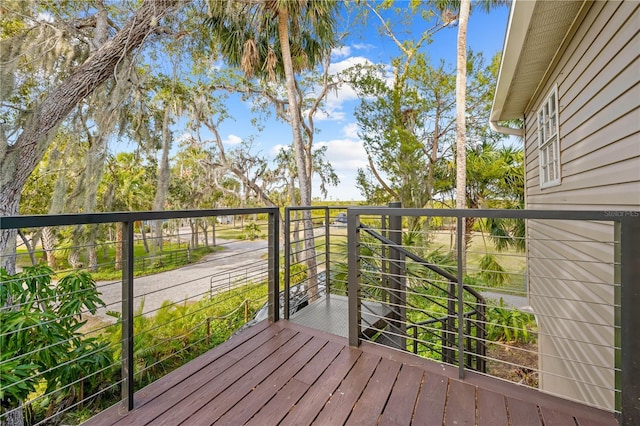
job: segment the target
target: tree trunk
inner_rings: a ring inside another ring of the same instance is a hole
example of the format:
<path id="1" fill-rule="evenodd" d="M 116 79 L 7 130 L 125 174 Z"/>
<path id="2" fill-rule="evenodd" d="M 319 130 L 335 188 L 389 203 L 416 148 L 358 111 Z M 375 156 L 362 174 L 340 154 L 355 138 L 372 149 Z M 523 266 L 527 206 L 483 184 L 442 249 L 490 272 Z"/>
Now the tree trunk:
<path id="1" fill-rule="evenodd" d="M 302 135 L 300 110 L 295 88 L 295 79 L 292 62 L 289 41 L 289 31 L 288 26 L 289 14 L 286 6 L 278 8 L 278 31 L 282 54 L 282 58 L 289 104 L 289 112 L 291 119 L 294 149 L 300 189 L 300 206 L 311 206 L 311 192 L 310 177 L 307 173 L 306 153 Z M 315 252 L 315 244 L 313 228 L 311 217 L 311 211 L 307 210 L 302 212 L 303 220 L 305 249 L 302 257 L 307 263 L 307 291 L 310 303 L 317 298 L 317 268 Z"/>
<path id="2" fill-rule="evenodd" d="M 144 42 L 148 35 L 154 31 L 158 25 L 158 20 L 174 6 L 178 4 L 178 0 L 145 0 L 137 11 L 114 37 L 97 50 L 85 63 L 80 66 L 65 80 L 45 97 L 41 103 L 34 108 L 22 131 L 13 144 L 9 145 L 5 139 L 0 141 L 0 216 L 11 216 L 18 215 L 21 192 L 30 174 L 42 158 L 55 134 L 55 130 L 60 123 L 80 102 L 113 74 L 116 67 L 123 58 Z M 0 254 L 3 266 L 10 272 L 15 271 L 15 254 L 16 230 L 1 230 L 0 235 Z"/>
<path id="3" fill-rule="evenodd" d="M 96 242 L 98 234 L 98 225 L 88 225 L 85 227 L 85 231 L 87 234 L 87 257 L 88 263 L 87 267 L 89 268 L 91 272 L 98 272 L 98 263 L 97 246 Z"/>
<path id="4" fill-rule="evenodd" d="M 8 426 L 25 426 L 23 412 L 23 407 L 21 406 L 16 408 L 15 408 L 5 414 L 4 422 L 1 424 Z"/>
<path id="5" fill-rule="evenodd" d="M 160 211 L 164 210 L 166 200 L 168 192 L 170 176 L 169 153 L 171 148 L 172 136 L 169 127 L 170 116 L 171 114 L 169 106 L 165 106 L 162 131 L 162 156 L 158 168 L 158 179 L 153 206 L 153 211 Z M 155 247 L 162 251 L 163 242 L 162 221 L 158 220 L 153 222 L 154 239 Z"/>
<path id="6" fill-rule="evenodd" d="M 462 0 L 460 6 L 457 47 L 457 65 L 456 88 L 456 209 L 466 209 L 466 119 L 465 115 L 466 109 L 466 74 L 467 58 L 466 49 L 467 27 L 470 8 L 470 0 Z M 466 259 L 465 251 L 463 246 L 463 258 L 457 260 L 463 264 L 463 269 L 465 269 Z M 462 233 L 465 234 L 464 228 Z"/>
<path id="7" fill-rule="evenodd" d="M 15 267 L 16 261 L 16 245 L 17 229 L 3 230 L 0 230 L 0 267 L 4 267 L 10 275 L 14 275 L 16 271 Z M 7 192 L 0 184 L 0 217 L 12 215 L 17 215 L 19 206 L 19 193 Z"/>
<path id="8" fill-rule="evenodd" d="M 54 229 L 51 227 L 44 227 L 42 234 L 42 243 L 43 249 L 45 253 L 48 266 L 54 270 L 58 269 L 57 268 L 57 261 L 55 255 L 55 238 Z"/>
<path id="9" fill-rule="evenodd" d="M 21 238 L 24 244 L 28 251 L 28 254 L 30 258 L 32 264 L 34 267 L 37 263 L 37 262 L 34 251 L 34 245 L 31 244 L 25 234 L 20 230 L 18 230 L 18 234 Z"/>
<path id="10" fill-rule="evenodd" d="M 146 226 L 144 221 L 140 221 L 140 228 L 144 249 L 146 254 L 147 253 L 148 254 L 150 250 L 149 249 L 148 242 L 146 236 L 145 226 Z M 179 244 L 179 234 L 178 232 L 178 246 Z"/>
<path id="11" fill-rule="evenodd" d="M 122 222 L 117 222 L 116 224 L 115 253 L 115 257 L 114 270 L 122 270 L 123 264 L 123 226 Z"/>

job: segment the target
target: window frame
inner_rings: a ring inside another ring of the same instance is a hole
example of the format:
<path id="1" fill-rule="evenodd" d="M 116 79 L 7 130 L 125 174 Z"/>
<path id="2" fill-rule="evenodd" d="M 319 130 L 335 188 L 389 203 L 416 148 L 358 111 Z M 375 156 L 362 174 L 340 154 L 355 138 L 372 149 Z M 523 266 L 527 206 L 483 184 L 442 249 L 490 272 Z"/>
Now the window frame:
<path id="1" fill-rule="evenodd" d="M 538 150 L 539 172 L 539 180 L 541 189 L 552 187 L 560 185 L 561 181 L 560 144 L 559 119 L 558 92 L 557 83 L 547 95 L 537 112 L 536 116 L 536 120 L 538 131 Z"/>

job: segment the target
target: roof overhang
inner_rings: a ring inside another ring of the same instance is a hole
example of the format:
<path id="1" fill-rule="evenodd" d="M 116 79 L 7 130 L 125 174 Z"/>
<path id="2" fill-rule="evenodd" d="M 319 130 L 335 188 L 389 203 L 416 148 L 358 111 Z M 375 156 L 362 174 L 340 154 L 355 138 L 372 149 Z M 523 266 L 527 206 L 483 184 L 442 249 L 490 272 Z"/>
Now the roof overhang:
<path id="1" fill-rule="evenodd" d="M 590 2 L 585 0 L 540 1 L 522 0 L 513 0 L 503 50 L 501 63 L 490 118 L 491 128 L 502 133 L 522 136 L 524 130 L 500 126 L 498 122 L 522 118 L 548 75 L 555 65 L 566 47 L 566 43 L 577 27 L 576 23 L 580 21 Z"/>

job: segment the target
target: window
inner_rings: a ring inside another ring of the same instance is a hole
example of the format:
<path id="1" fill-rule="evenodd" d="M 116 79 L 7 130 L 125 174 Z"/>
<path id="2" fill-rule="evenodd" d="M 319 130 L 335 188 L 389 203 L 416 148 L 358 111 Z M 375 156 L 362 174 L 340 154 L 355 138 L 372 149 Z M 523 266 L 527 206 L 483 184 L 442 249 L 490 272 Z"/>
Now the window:
<path id="1" fill-rule="evenodd" d="M 540 182 L 540 187 L 543 188 L 560 185 L 560 161 L 559 138 L 558 105 L 557 86 L 555 86 L 547 97 L 545 101 L 538 112 L 539 154 Z"/>

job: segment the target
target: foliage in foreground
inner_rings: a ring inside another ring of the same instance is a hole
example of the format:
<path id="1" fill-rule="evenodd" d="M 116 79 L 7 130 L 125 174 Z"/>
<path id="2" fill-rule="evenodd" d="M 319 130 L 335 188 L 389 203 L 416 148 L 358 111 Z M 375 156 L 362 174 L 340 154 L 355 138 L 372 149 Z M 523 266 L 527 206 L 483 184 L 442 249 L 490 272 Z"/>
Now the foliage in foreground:
<path id="1" fill-rule="evenodd" d="M 54 270 L 46 266 L 25 267 L 24 272 L 11 275 L 1 268 L 0 305 L 0 400 L 3 413 L 24 407 L 27 425 L 55 418 L 54 422 L 79 423 L 120 400 L 118 387 L 112 387 L 121 380 L 120 358 L 121 338 L 121 321 L 95 332 L 86 332 L 86 313 L 96 314 L 97 308 L 105 306 L 91 276 L 88 272 L 74 272 L 54 283 Z M 267 284 L 250 284 L 206 296 L 198 302 L 178 304 L 167 302 L 152 316 L 142 314 L 143 304 L 139 308 L 134 319 L 135 388 L 139 389 L 224 341 L 253 315 L 266 300 Z"/>
<path id="2" fill-rule="evenodd" d="M 25 268 L 23 272 L 10 276 L 3 267 L 0 271 L 0 320 L 0 400 L 3 412 L 19 407 L 37 387 L 44 386 L 44 394 L 48 396 L 50 410 L 57 402 L 77 394 L 82 395 L 84 387 L 96 387 L 105 377 L 106 371 L 99 372 L 112 364 L 112 352 L 101 338 L 93 337 L 84 337 L 79 330 L 87 322 L 82 320 L 82 314 L 88 312 L 95 314 L 98 307 L 104 306 L 91 276 L 86 272 L 73 272 L 56 283 L 52 282 L 53 270 L 46 266 L 39 265 Z"/>

